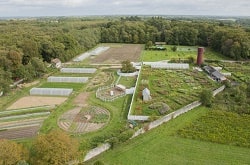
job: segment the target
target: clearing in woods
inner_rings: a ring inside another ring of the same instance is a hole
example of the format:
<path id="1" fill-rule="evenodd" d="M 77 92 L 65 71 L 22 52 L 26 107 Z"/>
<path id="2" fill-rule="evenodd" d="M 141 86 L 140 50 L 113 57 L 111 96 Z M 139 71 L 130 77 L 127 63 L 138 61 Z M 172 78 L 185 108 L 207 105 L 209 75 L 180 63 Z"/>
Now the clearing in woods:
<path id="1" fill-rule="evenodd" d="M 106 64 L 119 64 L 122 62 L 120 61 L 129 60 L 135 62 L 139 61 L 140 57 L 143 47 L 143 45 L 135 44 L 122 44 L 121 46 L 117 47 L 110 47 L 108 50 L 97 56 L 95 56 L 91 59 L 91 63 Z"/>

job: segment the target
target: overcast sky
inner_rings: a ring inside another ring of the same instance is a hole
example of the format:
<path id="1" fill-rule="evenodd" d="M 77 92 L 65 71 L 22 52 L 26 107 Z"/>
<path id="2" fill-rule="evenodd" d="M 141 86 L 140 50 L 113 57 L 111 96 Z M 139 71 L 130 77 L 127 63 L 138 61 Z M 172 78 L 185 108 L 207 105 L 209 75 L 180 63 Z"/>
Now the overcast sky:
<path id="1" fill-rule="evenodd" d="M 250 0 L 0 0 L 0 17 L 19 16 L 70 16 L 93 15 L 208 15 L 231 16 L 250 16 Z"/>

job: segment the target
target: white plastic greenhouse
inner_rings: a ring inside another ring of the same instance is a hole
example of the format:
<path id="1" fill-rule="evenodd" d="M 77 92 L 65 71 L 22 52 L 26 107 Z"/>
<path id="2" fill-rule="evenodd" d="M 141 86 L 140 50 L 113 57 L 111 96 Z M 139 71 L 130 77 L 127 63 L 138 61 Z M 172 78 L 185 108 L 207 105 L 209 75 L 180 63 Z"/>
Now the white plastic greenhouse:
<path id="1" fill-rule="evenodd" d="M 189 69 L 189 64 L 185 64 L 173 63 L 154 63 L 156 64 L 151 64 L 152 69 L 153 68 L 166 69 Z"/>
<path id="2" fill-rule="evenodd" d="M 95 68 L 61 68 L 60 72 L 61 71 L 63 73 L 95 73 L 97 69 Z"/>
<path id="3" fill-rule="evenodd" d="M 95 49 L 90 52 L 91 55 L 98 55 L 105 51 L 109 49 L 111 47 L 99 47 Z"/>
<path id="4" fill-rule="evenodd" d="M 73 59 L 74 62 L 78 62 L 82 61 L 87 58 L 91 55 L 91 54 L 87 52 L 85 53 L 84 53 Z"/>
<path id="5" fill-rule="evenodd" d="M 47 81 L 50 82 L 62 82 L 77 83 L 86 83 L 88 81 L 88 77 L 61 77 L 52 76 L 48 77 Z"/>
<path id="6" fill-rule="evenodd" d="M 69 88 L 32 88 L 30 91 L 30 95 L 43 95 L 58 96 L 69 96 L 73 91 L 73 89 Z"/>

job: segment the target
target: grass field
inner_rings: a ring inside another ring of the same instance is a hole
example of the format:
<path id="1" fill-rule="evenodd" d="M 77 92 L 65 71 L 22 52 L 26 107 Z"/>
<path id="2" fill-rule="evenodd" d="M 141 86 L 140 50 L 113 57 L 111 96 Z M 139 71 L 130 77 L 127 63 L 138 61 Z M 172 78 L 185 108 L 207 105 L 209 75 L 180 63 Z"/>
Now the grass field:
<path id="1" fill-rule="evenodd" d="M 141 57 L 141 60 L 146 62 L 151 61 L 171 60 L 172 60 L 184 59 L 186 59 L 192 56 L 195 60 L 197 56 L 197 48 L 199 47 L 191 46 L 177 46 L 177 50 L 175 52 L 171 50 L 172 45 L 166 45 L 168 46 L 164 46 L 168 49 L 165 51 L 160 51 L 144 50 Z M 219 53 L 215 52 L 210 49 L 205 49 L 204 55 L 204 59 L 223 60 L 227 59 Z"/>
<path id="2" fill-rule="evenodd" d="M 176 131 L 190 124 L 194 120 L 198 119 L 199 116 L 206 115 L 208 110 L 202 107 L 201 108 L 195 109 L 149 132 L 144 135 L 138 137 L 116 147 L 112 150 L 110 150 L 101 155 L 86 163 L 88 165 L 92 164 L 98 160 L 105 164 L 112 165 L 127 165 L 129 164 L 138 165 L 142 164 L 147 165 L 154 165 L 177 164 L 175 165 L 184 164 L 208 164 L 206 165 L 216 164 L 220 165 L 225 164 L 249 164 L 250 160 L 249 153 L 250 153 L 250 149 L 227 145 L 182 138 L 175 136 Z"/>
<path id="3" fill-rule="evenodd" d="M 74 91 L 78 91 L 79 90 L 85 86 L 85 84 L 79 83 L 66 83 L 50 82 L 46 82 L 44 83 L 40 86 L 38 87 L 43 88 L 73 88 Z"/>

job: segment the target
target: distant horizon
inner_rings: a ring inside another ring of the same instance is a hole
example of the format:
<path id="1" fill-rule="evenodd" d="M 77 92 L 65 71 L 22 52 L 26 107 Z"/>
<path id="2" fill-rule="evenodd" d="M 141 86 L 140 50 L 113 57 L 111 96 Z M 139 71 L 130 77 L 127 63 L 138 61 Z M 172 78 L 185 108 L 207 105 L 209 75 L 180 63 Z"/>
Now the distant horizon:
<path id="1" fill-rule="evenodd" d="M 157 0 L 153 1 L 149 0 L 107 0 L 103 1 L 99 0 L 0 0 L 0 17 L 44 17 L 63 16 L 67 17 L 74 16 L 98 16 L 133 15 L 161 15 L 184 16 L 214 16 L 237 17 L 250 17 L 250 4 L 248 0 L 240 0 L 236 1 L 232 0 L 219 0 L 221 1 L 213 0 Z"/>
<path id="2" fill-rule="evenodd" d="M 117 15 L 119 14 L 112 14 L 108 15 L 102 14 L 104 15 L 49 15 L 31 16 L 24 16 L 26 15 L 20 16 L 0 16 L 0 18 L 44 18 L 61 17 L 127 17 L 131 16 L 146 17 L 158 17 L 156 16 L 163 17 L 182 17 L 186 18 L 190 17 L 199 18 L 205 17 L 210 18 L 220 18 L 224 19 L 237 18 L 249 18 L 250 20 L 250 16 L 230 15 L 173 15 L 155 14 L 131 14 L 133 15 L 127 14 L 123 14 Z"/>

